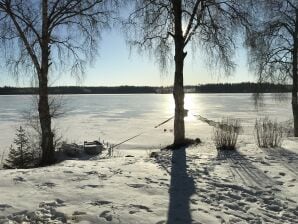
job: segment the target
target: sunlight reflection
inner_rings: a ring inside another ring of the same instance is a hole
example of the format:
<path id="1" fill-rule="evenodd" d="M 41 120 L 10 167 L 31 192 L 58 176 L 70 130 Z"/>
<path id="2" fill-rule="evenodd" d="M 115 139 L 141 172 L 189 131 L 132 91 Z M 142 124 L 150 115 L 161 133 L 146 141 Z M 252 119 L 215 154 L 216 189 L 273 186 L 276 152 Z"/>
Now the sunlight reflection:
<path id="1" fill-rule="evenodd" d="M 194 100 L 194 95 L 192 94 L 186 94 L 185 97 L 184 102 L 184 106 L 189 112 L 187 117 L 185 117 L 185 121 L 193 121 L 197 119 L 193 116 L 194 112 L 193 109 L 196 108 L 197 104 L 196 106 Z M 173 115 L 174 115 L 175 107 L 175 105 L 173 97 L 171 96 L 168 101 L 168 103 L 167 107 L 169 112 Z"/>
<path id="2" fill-rule="evenodd" d="M 194 121 L 196 119 L 193 115 L 193 113 L 192 109 L 195 108 L 195 104 L 193 94 L 187 94 L 186 96 L 185 94 L 184 105 L 186 106 L 184 106 L 187 111 L 188 109 L 188 115 L 184 120 L 189 122 L 190 121 Z"/>

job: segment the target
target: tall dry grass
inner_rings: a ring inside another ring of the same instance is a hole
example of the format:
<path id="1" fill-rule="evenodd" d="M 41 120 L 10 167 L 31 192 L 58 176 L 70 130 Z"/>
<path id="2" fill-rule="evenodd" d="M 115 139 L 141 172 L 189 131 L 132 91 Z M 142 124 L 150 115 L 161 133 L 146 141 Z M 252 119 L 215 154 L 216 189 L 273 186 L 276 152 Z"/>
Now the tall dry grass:
<path id="1" fill-rule="evenodd" d="M 235 150 L 239 134 L 242 129 L 241 125 L 239 120 L 237 119 L 223 118 L 218 124 L 214 131 L 213 139 L 217 149 L 220 150 Z"/>
<path id="2" fill-rule="evenodd" d="M 284 127 L 276 121 L 271 120 L 267 117 L 259 119 L 256 119 L 255 126 L 254 135 L 255 133 L 255 139 L 258 146 L 262 148 L 279 147 L 281 146 L 284 135 Z"/>

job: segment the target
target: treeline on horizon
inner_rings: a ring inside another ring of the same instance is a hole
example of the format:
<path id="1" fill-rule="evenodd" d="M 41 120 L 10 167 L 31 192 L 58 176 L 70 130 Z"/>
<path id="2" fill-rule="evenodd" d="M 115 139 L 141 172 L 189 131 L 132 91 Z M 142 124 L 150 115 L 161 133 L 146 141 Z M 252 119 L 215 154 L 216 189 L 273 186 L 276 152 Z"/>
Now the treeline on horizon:
<path id="1" fill-rule="evenodd" d="M 228 83 L 210 84 L 200 85 L 196 87 L 196 92 L 205 93 L 274 93 L 287 92 L 291 92 L 291 85 L 280 84 L 264 83 L 256 83 L 245 82 L 241 83 Z"/>
<path id="2" fill-rule="evenodd" d="M 205 84 L 193 86 L 189 85 L 184 87 L 186 93 L 266 93 L 291 92 L 291 85 L 287 85 L 267 83 L 256 83 L 245 82 L 241 83 L 227 83 Z M 105 87 L 92 87 L 70 86 L 61 86 L 57 87 L 49 87 L 49 94 L 137 94 L 156 93 L 163 94 L 172 93 L 172 87 L 162 87 L 140 86 L 127 86 Z M 38 88 L 30 87 L 15 87 L 5 86 L 0 88 L 0 95 L 23 95 L 27 94 L 30 95 L 34 94 L 38 94 Z"/>

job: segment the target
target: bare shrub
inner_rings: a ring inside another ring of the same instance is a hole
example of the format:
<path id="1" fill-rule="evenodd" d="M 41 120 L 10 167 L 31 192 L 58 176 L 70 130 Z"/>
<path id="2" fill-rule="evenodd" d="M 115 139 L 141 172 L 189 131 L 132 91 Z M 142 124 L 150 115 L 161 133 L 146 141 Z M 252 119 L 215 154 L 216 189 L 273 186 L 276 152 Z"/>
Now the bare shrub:
<path id="1" fill-rule="evenodd" d="M 256 119 L 255 126 L 255 139 L 256 141 L 258 146 L 263 148 L 276 147 L 280 147 L 281 145 L 284 134 L 284 130 L 283 126 L 276 121 L 271 120 L 267 117 L 259 119 Z"/>
<path id="2" fill-rule="evenodd" d="M 241 125 L 239 120 L 235 119 L 232 119 L 226 118 L 221 120 L 216 127 L 214 131 L 214 137 L 213 139 L 216 146 L 217 150 L 235 150 L 238 137 L 239 134 L 241 130 Z"/>

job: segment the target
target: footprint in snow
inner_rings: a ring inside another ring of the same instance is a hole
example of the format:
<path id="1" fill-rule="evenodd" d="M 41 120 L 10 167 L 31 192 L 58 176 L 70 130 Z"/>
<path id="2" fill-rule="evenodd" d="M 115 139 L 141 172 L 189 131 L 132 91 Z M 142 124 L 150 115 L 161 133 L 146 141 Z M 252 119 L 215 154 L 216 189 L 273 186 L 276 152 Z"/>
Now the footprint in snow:
<path id="1" fill-rule="evenodd" d="M 167 221 L 163 220 L 156 223 L 157 224 L 166 224 L 166 222 Z"/>
<path id="2" fill-rule="evenodd" d="M 85 176 L 78 176 L 76 177 L 71 179 L 71 181 L 78 182 L 86 180 L 89 180 L 89 177 Z"/>
<path id="3" fill-rule="evenodd" d="M 100 217 L 106 219 L 106 221 L 110 221 L 109 222 L 113 220 L 111 219 L 113 219 L 110 211 L 106 210 L 102 212 L 99 216 Z"/>
<path id="4" fill-rule="evenodd" d="M 67 216 L 63 213 L 56 210 L 57 207 L 60 207 L 65 206 L 64 201 L 60 199 L 53 200 L 55 201 L 41 202 L 39 205 L 39 209 L 33 212 L 30 212 L 27 216 L 27 220 L 22 220 L 27 222 L 20 222 L 23 223 L 66 223 L 67 219 Z M 42 221 L 43 222 L 38 222 L 38 221 Z"/>
<path id="5" fill-rule="evenodd" d="M 79 222 L 83 220 L 81 219 L 85 218 L 83 217 L 87 215 L 87 212 L 75 211 L 72 213 L 71 219 L 74 223 L 78 223 Z"/>
<path id="6" fill-rule="evenodd" d="M 89 184 L 81 186 L 78 188 L 84 189 L 88 187 L 91 188 L 96 188 L 103 187 L 103 185 L 98 185 Z"/>
<path id="7" fill-rule="evenodd" d="M 276 181 L 276 184 L 279 185 L 284 185 L 284 182 L 282 181 Z"/>
<path id="8" fill-rule="evenodd" d="M 86 173 L 88 175 L 97 175 L 99 173 L 96 171 L 89 171 L 87 172 L 83 172 Z"/>
<path id="9" fill-rule="evenodd" d="M 142 205 L 140 205 L 130 204 L 131 207 L 134 208 L 141 210 L 145 210 L 147 212 L 153 212 L 149 207 Z"/>
<path id="10" fill-rule="evenodd" d="M 115 170 L 112 170 L 112 171 L 114 175 L 117 174 L 123 174 L 123 170 L 119 169 Z"/>
<path id="11" fill-rule="evenodd" d="M 282 207 L 276 204 L 269 204 L 271 205 L 267 205 L 266 208 L 271 211 L 276 212 L 280 212 L 284 209 Z"/>
<path id="12" fill-rule="evenodd" d="M 41 184 L 39 184 L 35 185 L 39 188 L 52 188 L 56 186 L 56 184 L 51 182 L 45 182 Z"/>
<path id="13" fill-rule="evenodd" d="M 81 220 L 83 215 L 84 216 L 88 214 L 86 212 L 78 211 L 74 211 L 72 215 L 71 220 L 75 222 L 76 223 L 80 222 L 80 218 Z"/>
<path id="14" fill-rule="evenodd" d="M 15 184 L 22 182 L 26 182 L 26 180 L 22 177 L 18 176 L 14 178 L 13 179 L 13 180 Z"/>
<path id="15" fill-rule="evenodd" d="M 55 199 L 57 200 L 45 202 L 41 202 L 39 205 L 39 208 L 47 208 L 60 207 L 65 206 L 64 201 L 60 199 Z"/>
<path id="16" fill-rule="evenodd" d="M 190 199 L 191 204 L 193 204 L 197 205 L 198 204 L 198 200 L 194 199 Z"/>
<path id="17" fill-rule="evenodd" d="M 206 210 L 201 208 L 197 208 L 197 210 L 207 214 L 208 213 L 210 213 Z"/>
<path id="18" fill-rule="evenodd" d="M 88 213 L 80 211 L 75 211 L 75 213 L 74 211 L 72 215 L 75 216 L 85 215 Z"/>
<path id="19" fill-rule="evenodd" d="M 98 178 L 100 179 L 107 180 L 107 175 L 105 174 L 98 174 Z"/>
<path id="20" fill-rule="evenodd" d="M 145 177 L 145 179 L 147 183 L 148 184 L 155 183 L 153 184 L 157 184 L 160 182 L 154 181 L 151 179 L 147 177 Z"/>
<path id="21" fill-rule="evenodd" d="M 145 186 L 144 184 L 126 184 L 130 187 L 135 188 L 141 188 Z"/>
<path id="22" fill-rule="evenodd" d="M 8 216 L 7 217 L 7 218 L 9 221 L 8 223 L 11 223 L 10 221 L 14 221 L 12 223 L 23 223 L 26 220 L 27 221 L 26 219 L 28 215 L 29 211 L 28 213 L 28 210 L 24 210 L 22 211 L 16 212 Z M 6 223 L 8 222 L 3 222 Z"/>
<path id="23" fill-rule="evenodd" d="M 94 206 L 99 206 L 111 204 L 113 202 L 102 200 L 97 200 L 89 203 Z"/>
<path id="24" fill-rule="evenodd" d="M 0 211 L 3 211 L 8 208 L 12 208 L 13 207 L 7 204 L 0 204 Z"/>

